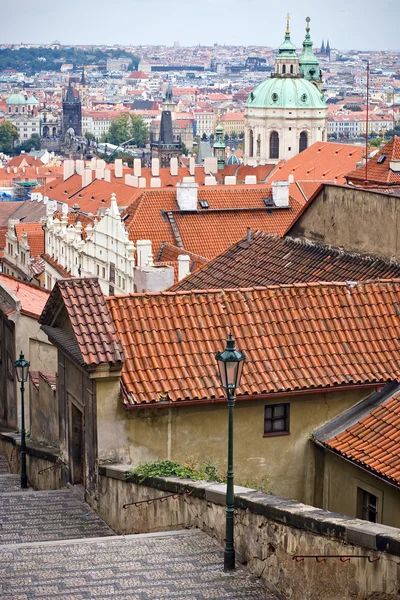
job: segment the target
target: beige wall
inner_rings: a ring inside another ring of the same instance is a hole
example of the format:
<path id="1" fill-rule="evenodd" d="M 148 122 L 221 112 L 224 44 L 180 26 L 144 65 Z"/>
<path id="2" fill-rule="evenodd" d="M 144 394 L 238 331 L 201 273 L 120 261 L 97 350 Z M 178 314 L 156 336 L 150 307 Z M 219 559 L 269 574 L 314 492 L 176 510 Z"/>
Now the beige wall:
<path id="1" fill-rule="evenodd" d="M 371 393 L 371 388 L 357 391 L 338 392 L 326 394 L 319 393 L 299 396 L 236 403 L 234 419 L 234 439 L 235 481 L 238 485 L 246 482 L 255 488 L 262 479 L 268 479 L 267 487 L 272 493 L 309 503 L 313 503 L 314 485 L 314 455 L 309 439 L 313 430 L 340 414 Z M 99 454 L 100 462 L 108 461 L 132 464 L 148 461 L 169 459 L 181 462 L 192 460 L 198 463 L 207 460 L 218 463 L 221 473 L 225 475 L 227 447 L 227 409 L 226 404 L 164 408 L 152 408 L 128 411 L 123 408 L 121 399 L 116 398 L 119 384 L 98 381 L 96 390 Z M 264 428 L 264 405 L 290 402 L 290 435 L 263 437 Z"/>
<path id="2" fill-rule="evenodd" d="M 400 528 L 400 490 L 343 459 L 328 451 L 319 447 L 314 447 L 317 454 L 316 482 L 319 486 L 321 495 L 315 506 L 354 517 L 361 517 L 357 513 L 357 488 L 362 488 L 378 497 L 378 522 L 387 525 Z"/>
<path id="3" fill-rule="evenodd" d="M 51 446 L 58 447 L 59 443 L 59 419 L 58 402 L 55 391 L 40 376 L 39 383 L 39 390 L 31 383 L 30 388 L 30 408 L 31 420 L 30 435 L 31 439 Z"/>
<path id="4" fill-rule="evenodd" d="M 346 250 L 364 253 L 369 253 L 389 258 L 394 257 L 400 259 L 400 205 L 399 198 L 385 194 L 330 185 L 326 185 L 295 224 L 288 234 L 293 237 L 307 238 L 312 241 L 342 247 Z"/>

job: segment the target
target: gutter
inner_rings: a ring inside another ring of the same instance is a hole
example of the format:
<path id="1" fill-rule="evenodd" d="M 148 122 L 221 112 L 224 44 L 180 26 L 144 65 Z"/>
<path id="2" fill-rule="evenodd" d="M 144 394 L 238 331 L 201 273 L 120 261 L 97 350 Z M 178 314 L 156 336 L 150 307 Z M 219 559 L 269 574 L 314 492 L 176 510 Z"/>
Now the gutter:
<path id="1" fill-rule="evenodd" d="M 302 389 L 257 394 L 243 395 L 236 398 L 236 402 L 244 402 L 256 400 L 268 400 L 276 398 L 292 396 L 319 394 L 339 391 L 349 391 L 361 389 L 379 389 L 384 386 L 386 382 L 375 382 L 375 383 L 340 385 L 322 388 Z M 213 398 L 202 400 L 183 400 L 163 402 L 154 402 L 135 404 L 125 404 L 126 410 L 139 410 L 153 408 L 163 408 L 210 405 L 226 403 L 226 397 Z M 125 388 L 121 385 L 123 397 L 128 401 L 130 400 L 130 394 L 126 392 Z"/>

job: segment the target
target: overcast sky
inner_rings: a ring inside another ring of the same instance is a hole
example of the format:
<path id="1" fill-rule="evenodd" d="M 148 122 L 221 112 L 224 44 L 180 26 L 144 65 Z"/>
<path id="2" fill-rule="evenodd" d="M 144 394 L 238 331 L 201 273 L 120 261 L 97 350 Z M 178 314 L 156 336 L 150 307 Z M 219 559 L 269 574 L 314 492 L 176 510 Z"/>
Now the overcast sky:
<path id="1" fill-rule="evenodd" d="M 179 41 L 181 45 L 214 44 L 278 46 L 283 40 L 286 12 L 290 11 L 292 40 L 300 47 L 304 36 L 305 16 L 311 16 L 311 36 L 316 46 L 329 37 L 331 47 L 342 49 L 400 49 L 399 31 L 400 11 L 400 0 L 336 0 L 332 2 L 320 0 L 291 0 L 273 2 L 266 0 L 79 0 L 36 2 L 29 0 L 20 0 L 2 11 L 0 43 L 49 43 L 57 39 L 63 44 L 120 44 L 124 45 L 157 44 L 171 45 L 175 41 Z"/>

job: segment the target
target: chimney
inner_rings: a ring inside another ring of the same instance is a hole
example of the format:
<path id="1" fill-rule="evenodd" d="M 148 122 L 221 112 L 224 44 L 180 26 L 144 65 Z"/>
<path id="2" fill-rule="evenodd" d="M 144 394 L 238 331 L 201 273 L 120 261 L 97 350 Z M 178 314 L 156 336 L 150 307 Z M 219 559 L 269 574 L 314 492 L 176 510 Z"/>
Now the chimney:
<path id="1" fill-rule="evenodd" d="M 8 175 L 11 171 L 11 169 L 8 165 L 7 170 Z"/>
<path id="2" fill-rule="evenodd" d="M 236 176 L 225 176 L 224 180 L 224 184 L 227 185 L 236 185 Z"/>
<path id="3" fill-rule="evenodd" d="M 216 157 L 206 157 L 204 161 L 204 172 L 207 174 L 216 174 L 218 171 L 218 162 Z"/>
<path id="4" fill-rule="evenodd" d="M 170 172 L 171 176 L 177 176 L 178 174 L 178 161 L 177 157 L 172 157 L 170 161 Z"/>
<path id="5" fill-rule="evenodd" d="M 272 181 L 272 196 L 275 206 L 280 207 L 289 207 L 289 181 Z"/>
<path id="6" fill-rule="evenodd" d="M 83 170 L 82 177 L 82 188 L 88 186 L 92 181 L 92 172 L 91 168 L 86 168 Z"/>
<path id="7" fill-rule="evenodd" d="M 141 188 L 146 188 L 146 178 L 144 177 L 138 177 L 138 187 Z"/>
<path id="8" fill-rule="evenodd" d="M 137 267 L 144 268 L 147 264 L 152 253 L 152 243 L 150 240 L 146 240 L 138 240 L 136 245 L 137 255 Z"/>
<path id="9" fill-rule="evenodd" d="M 176 184 L 177 196 L 177 201 L 180 211 L 197 211 L 198 188 L 198 184 L 194 182 L 182 182 Z"/>
<path id="10" fill-rule="evenodd" d="M 249 244 L 251 241 L 251 228 L 249 227 L 247 227 L 247 235 L 246 240 Z"/>
<path id="11" fill-rule="evenodd" d="M 96 169 L 105 169 L 106 165 L 105 161 L 102 159 L 97 159 L 96 162 Z"/>
<path id="12" fill-rule="evenodd" d="M 160 188 L 161 186 L 161 179 L 158 177 L 151 177 L 150 182 L 150 187 L 153 188 Z"/>
<path id="13" fill-rule="evenodd" d="M 98 168 L 95 171 L 95 178 L 99 180 L 100 180 L 104 179 L 104 175 L 105 173 L 104 169 Z"/>
<path id="14" fill-rule="evenodd" d="M 190 157 L 189 162 L 189 171 L 190 175 L 194 176 L 195 174 L 195 159 L 194 157 Z"/>
<path id="15" fill-rule="evenodd" d="M 187 255 L 179 255 L 178 258 L 178 281 L 182 280 L 185 277 L 190 274 L 190 257 Z"/>
<path id="16" fill-rule="evenodd" d="M 114 165 L 114 173 L 116 178 L 122 178 L 123 176 L 123 166 L 122 159 L 116 159 Z"/>
<path id="17" fill-rule="evenodd" d="M 96 157 L 92 157 L 90 167 L 92 170 L 96 169 L 97 161 Z"/>
<path id="18" fill-rule="evenodd" d="M 159 175 L 159 169 L 160 167 L 159 158 L 152 158 L 151 167 L 151 173 L 153 177 L 158 177 Z"/>
<path id="19" fill-rule="evenodd" d="M 391 159 L 390 162 L 389 167 L 391 171 L 397 174 L 398 173 L 400 173 L 400 159 Z"/>
<path id="20" fill-rule="evenodd" d="M 256 185 L 257 183 L 257 179 L 256 175 L 246 175 L 245 178 L 245 185 Z"/>
<path id="21" fill-rule="evenodd" d="M 81 159 L 80 159 L 76 161 L 76 173 L 82 176 L 83 172 L 85 168 L 85 161 Z"/>
<path id="22" fill-rule="evenodd" d="M 213 186 L 218 184 L 214 175 L 207 175 L 204 180 L 204 185 L 207 186 Z"/>
<path id="23" fill-rule="evenodd" d="M 75 164 L 73 160 L 72 160 L 66 159 L 68 160 L 64 160 L 63 169 L 63 181 L 64 181 L 73 175 L 75 171 Z"/>
<path id="24" fill-rule="evenodd" d="M 141 177 L 141 159 L 137 158 L 135 158 L 134 161 L 134 165 L 133 170 L 134 168 L 134 172 L 133 174 L 138 177 Z"/>
<path id="25" fill-rule="evenodd" d="M 104 181 L 109 182 L 111 182 L 111 172 L 108 168 L 106 171 L 105 169 L 104 176 Z"/>

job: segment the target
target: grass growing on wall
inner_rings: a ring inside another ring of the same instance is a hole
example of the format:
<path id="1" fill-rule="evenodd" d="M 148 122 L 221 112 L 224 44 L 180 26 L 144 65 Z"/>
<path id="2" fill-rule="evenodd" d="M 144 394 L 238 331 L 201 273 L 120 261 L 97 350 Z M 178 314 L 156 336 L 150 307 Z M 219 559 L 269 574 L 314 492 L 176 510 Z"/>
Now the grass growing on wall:
<path id="1" fill-rule="evenodd" d="M 143 463 L 132 469 L 128 475 L 128 481 L 130 473 L 138 476 L 141 483 L 146 479 L 152 477 L 166 477 L 173 476 L 198 480 L 203 480 L 215 482 L 222 482 L 225 480 L 218 474 L 218 465 L 209 461 L 205 461 L 196 468 L 192 461 L 188 461 L 182 465 L 174 461 L 164 460 L 166 461 L 158 461 Z"/>

